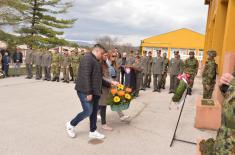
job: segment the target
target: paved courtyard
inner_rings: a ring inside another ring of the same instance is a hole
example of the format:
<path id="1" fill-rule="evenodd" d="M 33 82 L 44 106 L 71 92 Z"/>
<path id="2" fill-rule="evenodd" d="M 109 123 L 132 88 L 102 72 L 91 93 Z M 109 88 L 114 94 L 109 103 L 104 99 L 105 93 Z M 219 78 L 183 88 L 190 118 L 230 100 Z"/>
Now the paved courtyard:
<path id="1" fill-rule="evenodd" d="M 117 113 L 113 112 L 108 107 L 107 116 L 108 123 L 114 128 L 114 131 L 103 131 L 100 127 L 100 122 L 98 122 L 98 127 L 100 132 L 106 135 L 105 141 L 89 141 L 88 136 L 88 118 L 76 127 L 77 137 L 73 139 L 69 138 L 65 131 L 65 123 L 81 111 L 81 105 L 74 89 L 74 84 L 55 83 L 51 82 L 31 80 L 27 80 L 23 77 L 16 78 L 0 79 L 0 154 L 3 155 L 194 155 L 197 146 L 179 142 L 175 142 L 172 148 L 169 147 L 176 123 L 180 111 L 175 109 L 169 111 L 168 107 L 172 94 L 168 94 L 169 82 L 167 84 L 166 89 L 159 93 L 153 93 L 151 89 L 140 93 L 140 97 L 133 101 L 130 108 L 124 112 L 132 117 L 128 122 L 121 122 L 118 117 Z M 203 138 L 214 137 L 216 133 L 212 131 L 199 130 L 194 128 L 195 110 L 195 97 L 202 94 L 201 81 L 200 77 L 196 79 L 193 95 L 187 98 L 186 103 L 179 126 L 177 133 L 178 138 L 190 141 L 195 142 L 198 137 Z"/>

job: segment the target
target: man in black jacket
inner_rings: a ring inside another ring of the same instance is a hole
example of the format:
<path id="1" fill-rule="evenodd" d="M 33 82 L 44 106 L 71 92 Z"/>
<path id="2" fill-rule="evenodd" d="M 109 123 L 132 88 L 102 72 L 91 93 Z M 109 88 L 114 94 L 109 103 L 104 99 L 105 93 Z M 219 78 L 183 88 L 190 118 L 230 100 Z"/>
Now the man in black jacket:
<path id="1" fill-rule="evenodd" d="M 78 114 L 72 121 L 66 123 L 66 130 L 69 136 L 73 138 L 74 137 L 75 137 L 74 127 L 81 121 L 89 116 L 90 118 L 90 129 L 89 138 L 101 139 L 105 138 L 105 136 L 96 131 L 97 127 L 96 125 L 97 119 L 98 104 L 102 91 L 102 85 L 106 85 L 111 86 L 111 84 L 115 85 L 119 84 L 118 83 L 102 77 L 102 69 L 100 63 L 101 58 L 102 60 L 102 56 L 105 51 L 104 47 L 98 44 L 96 44 L 93 49 L 92 52 L 88 53 L 84 56 L 82 58 L 80 62 L 76 84 L 75 88 L 82 105 L 83 111 Z"/>
<path id="2" fill-rule="evenodd" d="M 14 52 L 13 56 L 14 70 L 14 75 L 12 76 L 18 76 L 21 74 L 19 72 L 21 64 L 22 64 L 23 60 L 23 55 L 17 47 L 16 52 Z"/>

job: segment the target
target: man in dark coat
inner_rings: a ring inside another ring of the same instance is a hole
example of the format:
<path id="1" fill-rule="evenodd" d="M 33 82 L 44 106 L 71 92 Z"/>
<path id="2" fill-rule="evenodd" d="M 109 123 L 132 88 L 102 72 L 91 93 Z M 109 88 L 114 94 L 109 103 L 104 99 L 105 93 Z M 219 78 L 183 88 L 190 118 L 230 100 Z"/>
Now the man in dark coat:
<path id="1" fill-rule="evenodd" d="M 20 74 L 19 69 L 20 71 L 20 67 L 23 61 L 23 55 L 17 47 L 16 52 L 14 52 L 13 57 L 14 68 L 14 72 L 13 76 L 19 76 Z"/>
<path id="2" fill-rule="evenodd" d="M 76 117 L 69 122 L 66 123 L 66 130 L 69 136 L 73 138 L 74 137 L 75 137 L 74 127 L 83 120 L 88 117 L 90 117 L 90 129 L 89 138 L 96 139 L 104 139 L 105 137 L 104 135 L 99 133 L 97 130 L 96 121 L 97 123 L 97 117 L 98 105 L 99 101 L 102 91 L 102 85 L 110 85 L 111 87 L 111 84 L 115 85 L 119 84 L 117 82 L 113 82 L 106 78 L 102 77 L 102 70 L 101 66 L 100 61 L 102 58 L 103 53 L 105 53 L 105 51 L 104 47 L 98 44 L 96 44 L 91 52 L 88 53 L 82 57 L 80 62 L 78 74 L 75 88 L 82 105 L 83 111 L 79 113 Z"/>

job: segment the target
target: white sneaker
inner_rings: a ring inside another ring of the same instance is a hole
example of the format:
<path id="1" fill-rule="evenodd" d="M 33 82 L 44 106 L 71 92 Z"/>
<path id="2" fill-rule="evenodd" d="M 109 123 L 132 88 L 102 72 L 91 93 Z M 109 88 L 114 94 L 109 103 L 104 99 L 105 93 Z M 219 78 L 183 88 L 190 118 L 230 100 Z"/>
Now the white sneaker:
<path id="1" fill-rule="evenodd" d="M 129 115 L 125 115 L 119 118 L 121 119 L 119 120 L 124 121 L 126 120 L 131 117 Z"/>
<path id="2" fill-rule="evenodd" d="M 101 116 L 99 115 L 97 115 L 97 121 L 100 122 L 101 122 Z"/>
<path id="3" fill-rule="evenodd" d="M 69 137 L 74 138 L 76 135 L 74 130 L 74 126 L 71 125 L 70 122 L 67 122 L 65 126 L 66 126 L 66 130 L 69 136 Z"/>
<path id="4" fill-rule="evenodd" d="M 105 135 L 101 134 L 97 131 L 93 131 L 95 132 L 90 132 L 89 134 L 89 138 L 94 139 L 104 139 L 105 137 Z"/>

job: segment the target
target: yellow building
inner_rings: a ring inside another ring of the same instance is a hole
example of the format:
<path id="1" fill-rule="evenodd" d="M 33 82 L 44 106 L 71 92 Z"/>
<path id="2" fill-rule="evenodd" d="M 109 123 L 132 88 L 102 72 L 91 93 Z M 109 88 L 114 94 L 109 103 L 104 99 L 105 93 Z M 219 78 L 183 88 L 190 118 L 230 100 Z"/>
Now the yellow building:
<path id="1" fill-rule="evenodd" d="M 233 72 L 235 67 L 235 0 L 205 0 L 205 5 L 209 5 L 208 14 L 207 24 L 206 28 L 205 47 L 205 52 L 209 49 L 215 49 L 217 52 L 217 56 L 216 61 L 219 66 L 218 71 L 220 76 L 223 73 L 229 72 Z M 205 55 L 203 62 L 205 62 L 207 58 Z"/>
<path id="2" fill-rule="evenodd" d="M 162 49 L 162 53 L 167 53 L 168 57 L 169 58 L 175 57 L 173 52 L 177 50 L 179 51 L 182 59 L 184 60 L 189 57 L 188 53 L 190 49 L 191 50 L 195 51 L 196 55 L 195 55 L 198 59 L 199 60 L 203 60 L 204 38 L 205 40 L 204 35 L 185 28 L 183 28 L 178 30 L 166 33 L 156 36 L 155 36 L 142 40 L 141 43 L 142 52 L 145 51 L 152 51 L 154 56 L 156 56 L 156 51 L 160 49 L 161 51 Z"/>

